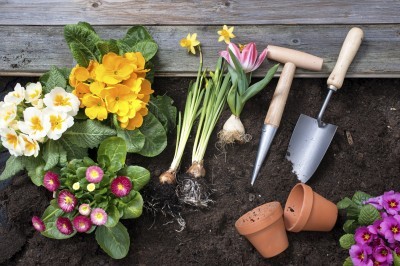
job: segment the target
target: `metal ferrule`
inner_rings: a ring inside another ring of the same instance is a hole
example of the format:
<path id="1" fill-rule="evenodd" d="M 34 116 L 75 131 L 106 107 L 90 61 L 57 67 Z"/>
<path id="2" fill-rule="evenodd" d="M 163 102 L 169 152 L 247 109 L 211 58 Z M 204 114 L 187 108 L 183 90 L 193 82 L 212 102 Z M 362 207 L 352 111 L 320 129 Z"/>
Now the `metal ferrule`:
<path id="1" fill-rule="evenodd" d="M 251 181 L 251 185 L 253 185 L 256 179 L 260 169 L 266 156 L 278 128 L 274 126 L 268 124 L 264 124 L 262 128 L 262 131 L 258 150 L 255 164 Z"/>

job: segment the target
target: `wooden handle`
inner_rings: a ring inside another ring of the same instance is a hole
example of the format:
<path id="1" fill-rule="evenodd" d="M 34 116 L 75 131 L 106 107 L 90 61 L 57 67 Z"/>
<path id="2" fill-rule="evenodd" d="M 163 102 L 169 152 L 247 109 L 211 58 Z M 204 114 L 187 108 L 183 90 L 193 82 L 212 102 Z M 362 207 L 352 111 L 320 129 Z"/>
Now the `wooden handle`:
<path id="1" fill-rule="evenodd" d="M 333 86 L 337 89 L 340 89 L 342 87 L 344 79 L 348 69 L 354 58 L 359 48 L 363 38 L 363 32 L 360 28 L 354 27 L 348 33 L 340 51 L 338 59 L 334 68 L 327 81 L 328 86 Z"/>
<path id="2" fill-rule="evenodd" d="M 285 63 L 290 62 L 296 65 L 296 67 L 317 71 L 321 71 L 323 63 L 323 59 L 319 57 L 303 52 L 278 46 L 268 45 L 267 48 L 268 52 L 267 54 L 267 58 L 271 59 L 278 62 Z"/>
<path id="3" fill-rule="evenodd" d="M 279 128 L 279 126 L 284 109 L 286 102 L 290 89 L 296 68 L 296 65 L 288 61 L 284 66 L 282 71 L 276 88 L 265 119 L 264 124 L 269 124 L 274 126 Z"/>

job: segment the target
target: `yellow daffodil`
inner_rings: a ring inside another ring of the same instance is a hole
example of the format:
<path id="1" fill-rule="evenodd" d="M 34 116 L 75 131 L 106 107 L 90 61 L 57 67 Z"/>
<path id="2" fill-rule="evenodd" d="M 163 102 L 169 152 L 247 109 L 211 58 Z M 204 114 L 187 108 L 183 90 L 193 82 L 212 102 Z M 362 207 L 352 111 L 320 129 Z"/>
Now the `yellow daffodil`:
<path id="1" fill-rule="evenodd" d="M 74 121 L 72 117 L 66 113 L 62 112 L 58 112 L 52 109 L 47 108 L 43 110 L 49 118 L 51 126 L 47 134 L 50 140 L 51 139 L 56 140 L 60 138 L 64 132 L 74 124 Z"/>
<path id="2" fill-rule="evenodd" d="M 78 97 L 71 93 L 66 92 L 63 88 L 59 87 L 55 87 L 55 88 L 45 95 L 44 99 L 43 100 L 46 106 L 59 112 L 65 112 L 72 116 L 76 115 L 79 109 L 80 103 Z"/>
<path id="3" fill-rule="evenodd" d="M 186 38 L 181 39 L 180 42 L 181 47 L 186 48 L 187 48 L 187 51 L 193 53 L 191 54 L 196 54 L 195 47 L 199 45 L 200 43 L 197 39 L 197 33 L 193 33 L 192 35 L 189 33 Z"/>
<path id="4" fill-rule="evenodd" d="M 15 130 L 8 128 L 6 128 L 1 131 L 1 137 L 2 145 L 6 148 L 7 148 L 11 155 L 15 156 L 19 156 L 23 155 L 23 151 L 24 147 L 25 146 L 24 141 L 21 136 L 18 135 L 15 131 Z"/>
<path id="5" fill-rule="evenodd" d="M 129 103 L 129 101 L 131 101 L 136 97 L 134 93 L 131 92 L 130 88 L 124 85 L 120 84 L 116 84 L 114 87 L 110 87 L 103 90 L 101 95 L 104 100 L 105 98 L 106 107 L 109 112 L 118 114 L 120 116 L 124 116 L 128 114 L 130 108 Z"/>
<path id="6" fill-rule="evenodd" d="M 233 33 L 234 27 L 227 28 L 229 27 L 227 25 L 223 25 L 223 27 L 222 29 L 218 31 L 218 33 L 220 36 L 218 40 L 218 42 L 225 41 L 226 44 L 229 44 L 231 38 L 235 38 L 235 35 Z"/>
<path id="7" fill-rule="evenodd" d="M 32 139 L 39 140 L 46 136 L 51 126 L 50 120 L 46 114 L 40 110 L 34 107 L 27 107 L 23 113 L 24 121 L 18 121 L 18 126 L 21 131 L 26 134 L 30 136 Z"/>
<path id="8" fill-rule="evenodd" d="M 23 148 L 23 152 L 24 156 L 32 156 L 37 157 L 39 153 L 40 147 L 37 141 L 33 139 L 27 135 L 23 134 L 20 134 L 20 135 L 24 141 Z"/>
<path id="9" fill-rule="evenodd" d="M 91 119 L 97 119 L 101 121 L 107 118 L 108 114 L 105 103 L 101 97 L 92 94 L 88 94 L 83 97 L 82 102 L 85 107 L 86 105 L 85 114 Z"/>
<path id="10" fill-rule="evenodd" d="M 127 59 L 114 53 L 111 52 L 103 56 L 102 63 L 96 67 L 95 73 L 97 81 L 103 82 L 110 85 L 114 85 L 120 83 L 120 82 L 129 78 L 131 73 L 133 72 L 134 68 L 133 64 Z"/>

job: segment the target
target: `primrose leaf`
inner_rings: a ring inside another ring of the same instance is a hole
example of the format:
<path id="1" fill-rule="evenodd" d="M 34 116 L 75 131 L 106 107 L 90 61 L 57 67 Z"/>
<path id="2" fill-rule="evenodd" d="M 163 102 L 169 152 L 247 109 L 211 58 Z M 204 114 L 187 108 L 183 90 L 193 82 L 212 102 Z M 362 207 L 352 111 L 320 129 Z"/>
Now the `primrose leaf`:
<path id="1" fill-rule="evenodd" d="M 117 44 L 117 41 L 112 39 L 111 40 L 105 41 L 103 41 L 103 40 L 96 43 L 96 46 L 98 50 L 99 50 L 102 57 L 106 54 L 112 52 L 118 55 L 120 50 Z"/>
<path id="2" fill-rule="evenodd" d="M 353 265 L 352 261 L 350 257 L 347 257 L 343 264 L 343 266 L 353 266 Z"/>
<path id="3" fill-rule="evenodd" d="M 80 159 L 86 157 L 88 154 L 88 149 L 86 148 L 79 147 L 66 140 L 66 139 L 62 137 L 58 140 L 63 147 L 66 152 L 67 160 L 78 159 Z"/>
<path id="4" fill-rule="evenodd" d="M 154 57 L 158 50 L 158 46 L 154 41 L 144 40 L 145 41 L 140 41 L 133 46 L 132 49 L 133 52 L 139 52 L 142 54 L 146 61 L 148 61 L 152 59 Z"/>
<path id="5" fill-rule="evenodd" d="M 359 224 L 364 225 L 369 225 L 373 223 L 375 221 L 381 218 L 380 215 L 379 211 L 376 208 L 369 204 L 362 206 L 361 208 L 358 220 Z"/>
<path id="6" fill-rule="evenodd" d="M 119 221 L 121 215 L 118 209 L 115 205 L 111 205 L 107 208 L 106 212 L 108 216 L 107 221 L 105 225 L 107 227 L 113 227 L 117 225 Z"/>
<path id="7" fill-rule="evenodd" d="M 400 258 L 396 253 L 395 251 L 392 252 L 393 256 L 393 265 L 396 266 L 400 266 Z"/>
<path id="8" fill-rule="evenodd" d="M 56 226 L 56 222 L 57 218 L 63 215 L 63 211 L 52 204 L 47 207 L 42 216 L 42 221 L 43 219 L 46 227 L 45 231 L 41 232 L 42 235 L 49 238 L 58 239 L 67 239 L 75 235 L 76 234 L 76 230 L 70 235 L 65 235 L 60 232 L 57 228 Z"/>
<path id="9" fill-rule="evenodd" d="M 140 41 L 147 40 L 153 41 L 153 39 L 152 37 L 145 27 L 141 26 L 134 26 L 130 28 L 129 28 L 127 32 L 125 37 L 121 40 L 124 42 L 128 45 L 132 47 Z"/>
<path id="10" fill-rule="evenodd" d="M 69 73 L 69 71 L 68 70 L 68 75 L 66 77 L 67 71 L 64 69 L 60 69 L 53 66 L 53 67 L 40 78 L 40 81 L 43 85 L 43 93 L 48 93 L 53 89 L 56 87 L 66 88 L 67 86 L 67 81 Z"/>
<path id="11" fill-rule="evenodd" d="M 60 147 L 62 148 L 58 142 L 53 140 L 48 140 L 45 144 L 43 148 L 43 158 L 46 163 L 44 169 L 46 171 L 50 170 L 50 169 L 55 167 L 59 163 L 60 157 Z"/>
<path id="12" fill-rule="evenodd" d="M 347 233 L 352 234 L 354 234 L 355 231 L 359 225 L 357 221 L 353 220 L 347 220 L 343 226 L 343 230 Z"/>
<path id="13" fill-rule="evenodd" d="M 350 249 L 351 246 L 355 244 L 354 235 L 352 234 L 347 234 L 343 235 L 339 240 L 340 244 L 340 246 L 345 249 Z"/>
<path id="14" fill-rule="evenodd" d="M 123 206 L 123 217 L 122 215 L 121 219 L 130 219 L 139 217 L 142 213 L 143 209 L 143 199 L 140 193 L 138 192 L 136 192 L 134 198 L 122 206 Z"/>
<path id="15" fill-rule="evenodd" d="M 350 206 L 354 204 L 354 203 L 350 198 L 346 197 L 344 198 L 340 201 L 337 204 L 337 208 L 340 209 L 346 209 Z"/>
<path id="16" fill-rule="evenodd" d="M 138 154 L 148 157 L 153 157 L 159 155 L 165 148 L 167 144 L 167 137 L 166 132 L 163 126 L 155 116 L 150 112 L 144 117 L 143 125 L 139 129 L 141 133 L 145 136 L 145 143 L 142 149 Z"/>
<path id="17" fill-rule="evenodd" d="M 133 184 L 133 189 L 137 191 L 141 190 L 149 181 L 150 179 L 150 172 L 146 169 L 142 167 L 138 166 L 128 166 L 121 170 L 119 174 L 122 175 L 129 177 Z"/>
<path id="18" fill-rule="evenodd" d="M 129 250 L 130 242 L 130 238 L 128 232 L 126 228 L 122 223 L 118 222 L 116 226 L 112 227 L 101 226 L 97 227 L 95 234 L 96 241 L 103 250 L 111 257 L 115 259 L 120 259 L 124 258 L 127 254 Z"/>
<path id="19" fill-rule="evenodd" d="M 145 69 L 149 69 L 151 70 L 147 72 L 145 78 L 151 82 L 152 84 L 154 80 L 155 70 L 153 62 L 149 61 L 145 63 Z"/>
<path id="20" fill-rule="evenodd" d="M 96 148 L 102 141 L 108 137 L 116 135 L 116 131 L 109 127 L 102 124 L 101 122 L 88 119 L 88 120 L 80 122 L 76 122 L 73 126 L 63 133 L 63 137 L 67 141 L 78 147 L 83 148 Z"/>
<path id="21" fill-rule="evenodd" d="M 352 201 L 357 204 L 357 205 L 361 207 L 363 204 L 364 206 L 363 202 L 371 198 L 372 198 L 372 196 L 368 194 L 361 191 L 356 191 L 352 198 Z"/>
<path id="22" fill-rule="evenodd" d="M 176 122 L 177 108 L 173 105 L 174 101 L 169 97 L 166 95 L 162 95 L 164 96 L 151 97 L 151 99 L 148 106 L 149 111 L 162 123 L 166 132 L 169 132 L 176 127 Z"/>
<path id="23" fill-rule="evenodd" d="M 23 162 L 28 173 L 28 175 L 31 179 L 32 182 L 37 186 L 41 186 L 43 183 L 43 179 L 45 172 L 44 168 L 46 163 L 45 162 L 42 158 L 38 156 L 38 157 L 29 156 L 24 158 Z"/>
<path id="24" fill-rule="evenodd" d="M 20 172 L 25 169 L 25 168 L 22 157 L 20 156 L 16 157 L 14 156 L 10 156 L 6 162 L 5 168 L 0 176 L 0 181 L 8 179 L 12 177 Z"/>
<path id="25" fill-rule="evenodd" d="M 116 167 L 117 168 L 112 170 L 118 171 L 125 163 L 127 152 L 127 147 L 125 142 L 122 138 L 114 136 L 115 137 L 110 137 L 106 139 L 100 144 L 97 155 L 98 157 L 98 161 L 101 156 L 105 156 L 109 158 L 110 163 L 110 167 L 114 165 L 115 163 Z"/>
<path id="26" fill-rule="evenodd" d="M 127 152 L 132 153 L 136 153 L 143 149 L 144 143 L 145 145 L 145 137 L 138 129 L 134 130 L 129 130 L 117 129 L 117 136 L 125 140 L 127 147 Z"/>

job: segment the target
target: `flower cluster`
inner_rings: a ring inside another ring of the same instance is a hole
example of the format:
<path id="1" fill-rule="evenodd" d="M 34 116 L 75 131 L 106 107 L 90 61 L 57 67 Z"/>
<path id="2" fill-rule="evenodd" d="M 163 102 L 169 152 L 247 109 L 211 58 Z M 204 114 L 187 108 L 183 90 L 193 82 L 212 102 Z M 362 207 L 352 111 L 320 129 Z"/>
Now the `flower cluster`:
<path id="1" fill-rule="evenodd" d="M 150 81 L 145 78 L 149 69 L 145 69 L 145 59 L 140 52 L 132 52 L 126 53 L 122 56 L 111 52 L 102 57 L 102 63 L 91 60 L 87 68 L 79 65 L 75 66 L 70 73 L 69 80 L 70 85 L 74 88 L 73 92 L 81 101 L 80 107 L 85 109 L 85 113 L 91 120 L 96 119 L 102 121 L 108 117 L 108 113 L 115 114 L 121 127 L 129 130 L 133 130 L 141 126 L 143 122 L 143 118 L 148 112 L 147 105 L 153 92 Z"/>
<path id="2" fill-rule="evenodd" d="M 11 155 L 16 156 L 38 156 L 40 148 L 39 143 L 44 143 L 48 139 L 58 140 L 65 131 L 75 123 L 73 117 L 78 113 L 80 103 L 78 98 L 74 95 L 67 92 L 61 87 L 56 87 L 46 94 L 43 93 L 41 82 L 27 84 L 26 88 L 22 87 L 19 83 L 15 86 L 14 90 L 8 93 L 0 103 L 0 133 L 2 145 L 8 149 Z"/>
<path id="3" fill-rule="evenodd" d="M 358 227 L 355 231 L 354 238 L 355 242 L 351 247 L 349 251 L 351 259 L 354 265 L 392 265 L 394 258 L 400 255 L 400 193 L 389 191 L 380 196 L 363 201 L 363 204 L 369 204 L 373 206 L 379 211 L 380 217 L 371 224 Z"/>

